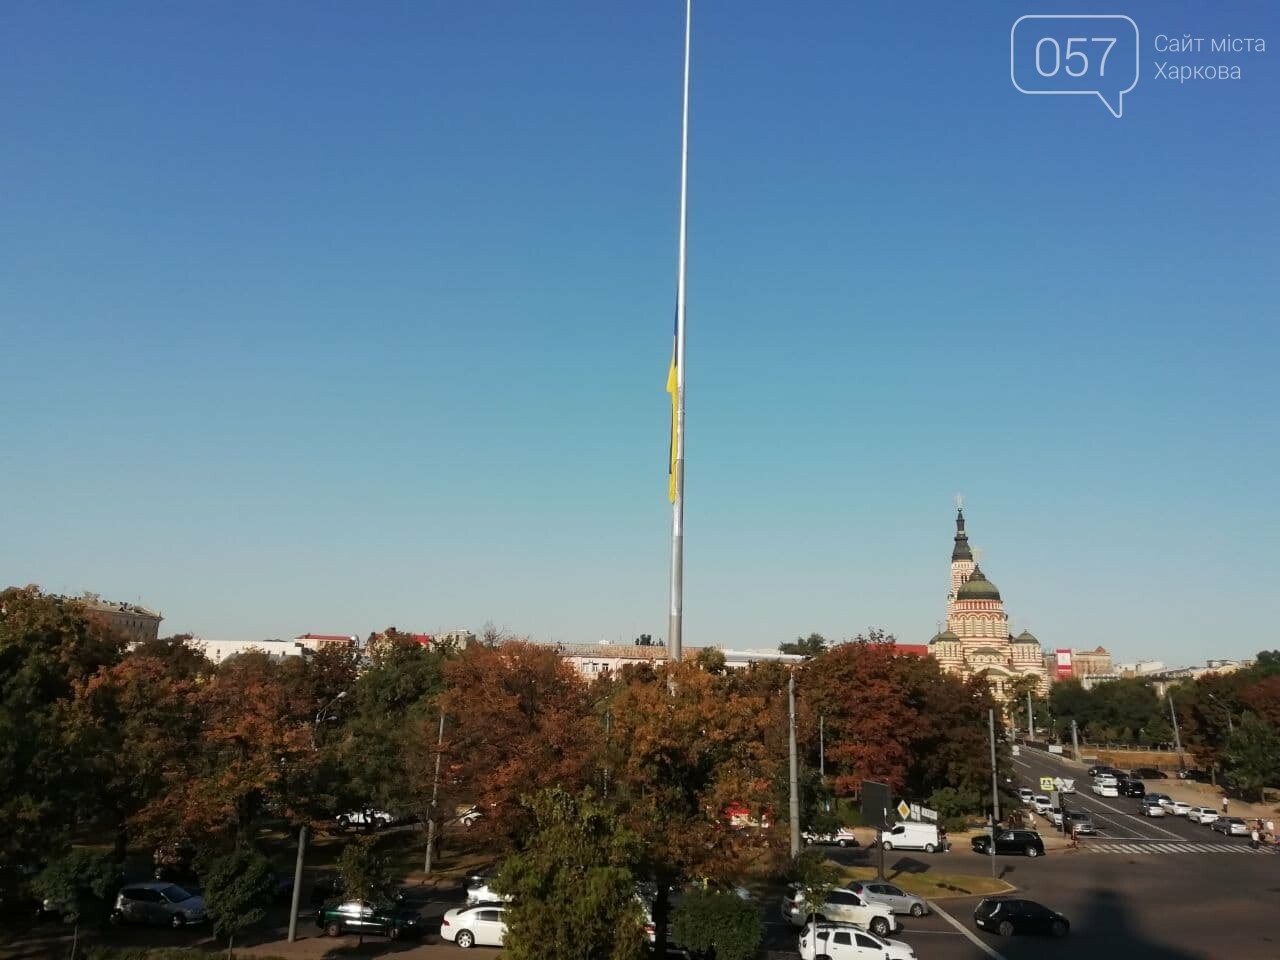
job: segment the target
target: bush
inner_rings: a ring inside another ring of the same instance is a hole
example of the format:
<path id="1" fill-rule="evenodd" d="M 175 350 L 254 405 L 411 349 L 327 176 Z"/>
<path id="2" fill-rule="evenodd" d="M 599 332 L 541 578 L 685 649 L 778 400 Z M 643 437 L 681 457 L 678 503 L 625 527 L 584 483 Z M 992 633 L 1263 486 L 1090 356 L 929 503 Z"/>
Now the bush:
<path id="1" fill-rule="evenodd" d="M 698 890 L 686 894 L 676 906 L 673 916 L 673 931 L 675 943 L 694 953 L 705 954 L 713 953 L 717 960 L 748 960 L 755 955 L 763 938 L 763 926 L 755 906 L 733 893 Z"/>

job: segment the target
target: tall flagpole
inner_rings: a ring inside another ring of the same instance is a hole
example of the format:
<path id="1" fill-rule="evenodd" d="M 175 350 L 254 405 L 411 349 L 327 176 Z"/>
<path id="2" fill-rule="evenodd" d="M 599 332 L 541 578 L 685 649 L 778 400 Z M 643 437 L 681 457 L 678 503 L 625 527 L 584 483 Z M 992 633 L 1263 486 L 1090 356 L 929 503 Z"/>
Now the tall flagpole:
<path id="1" fill-rule="evenodd" d="M 691 15 L 692 0 L 686 0 L 686 24 L 684 56 L 680 197 L 675 351 L 676 367 L 675 463 L 674 468 L 675 495 L 672 506 L 672 525 L 670 599 L 668 638 L 669 660 L 678 664 L 682 658 L 684 471 L 686 362 L 685 353 L 688 142 Z"/>

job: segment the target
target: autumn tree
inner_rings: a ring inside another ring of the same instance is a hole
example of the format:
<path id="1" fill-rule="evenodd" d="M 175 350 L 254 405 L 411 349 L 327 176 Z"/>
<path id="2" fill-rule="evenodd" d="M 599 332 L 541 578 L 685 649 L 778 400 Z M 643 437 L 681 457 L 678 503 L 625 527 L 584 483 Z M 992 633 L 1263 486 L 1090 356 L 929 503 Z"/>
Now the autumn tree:
<path id="1" fill-rule="evenodd" d="M 682 876 L 731 881 L 753 862 L 766 867 L 777 863 L 784 848 L 775 803 L 785 771 L 785 753 L 767 745 L 785 715 L 778 706 L 785 703 L 785 672 L 763 672 L 758 680 L 745 678 L 737 670 L 713 675 L 692 662 L 685 662 L 633 677 L 618 690 L 612 702 L 612 735 L 620 746 L 617 769 L 611 779 L 610 801 L 617 805 L 624 823 L 643 840 L 641 874 L 657 886 L 653 915 L 659 955 L 665 946 L 670 887 Z M 762 827 L 731 825 L 728 812 L 735 808 Z"/>
<path id="2" fill-rule="evenodd" d="M 639 838 L 620 824 L 618 817 L 589 790 L 575 796 L 555 786 L 528 798 L 533 823 L 523 848 L 503 861 L 495 884 L 499 892 L 513 896 L 504 913 L 508 930 L 502 952 L 514 960 L 639 960 L 643 955 L 643 920 L 632 868 L 642 857 Z"/>
<path id="3" fill-rule="evenodd" d="M 486 815 L 472 828 L 510 848 L 532 819 L 521 799 L 553 785 L 575 792 L 597 780 L 603 731 L 595 718 L 588 685 L 554 648 L 514 641 L 495 646 L 475 644 L 444 664 L 446 688 L 439 701 L 449 720 L 444 760 L 449 774 L 441 779 L 443 796 L 457 803 L 477 803 Z M 419 795 L 430 795 L 436 731 L 423 728 L 419 739 L 416 786 Z"/>
<path id="4" fill-rule="evenodd" d="M 236 847 L 248 839 L 268 805 L 291 821 L 309 796 L 317 762 L 312 740 L 314 729 L 310 702 L 295 684 L 285 683 L 284 666 L 264 653 L 249 652 L 224 661 L 212 677 L 200 684 L 193 697 L 202 718 L 200 733 L 186 752 L 165 770 L 166 789 L 143 806 L 134 820 L 148 839 L 170 841 L 199 839 L 206 843 L 216 838 Z"/>

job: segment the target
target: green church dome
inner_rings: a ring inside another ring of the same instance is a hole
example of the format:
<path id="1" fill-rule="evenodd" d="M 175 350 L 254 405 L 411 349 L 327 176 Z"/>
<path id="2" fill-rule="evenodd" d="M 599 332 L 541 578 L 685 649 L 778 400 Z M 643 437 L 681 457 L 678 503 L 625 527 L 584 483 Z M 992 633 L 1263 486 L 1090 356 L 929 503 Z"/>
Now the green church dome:
<path id="1" fill-rule="evenodd" d="M 988 580 L 977 565 L 967 580 L 960 587 L 957 593 L 957 600 L 981 600 L 998 601 L 1002 598 L 995 584 Z"/>

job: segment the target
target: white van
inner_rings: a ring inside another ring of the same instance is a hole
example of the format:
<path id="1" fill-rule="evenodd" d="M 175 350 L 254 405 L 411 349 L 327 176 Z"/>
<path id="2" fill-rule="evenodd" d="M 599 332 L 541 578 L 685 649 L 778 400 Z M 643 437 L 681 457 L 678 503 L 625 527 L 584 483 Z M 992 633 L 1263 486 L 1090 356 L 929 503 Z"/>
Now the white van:
<path id="1" fill-rule="evenodd" d="M 895 825 L 883 833 L 881 842 L 885 850 L 900 849 L 916 849 L 931 853 L 944 847 L 936 824 L 916 822 L 903 822 Z"/>

